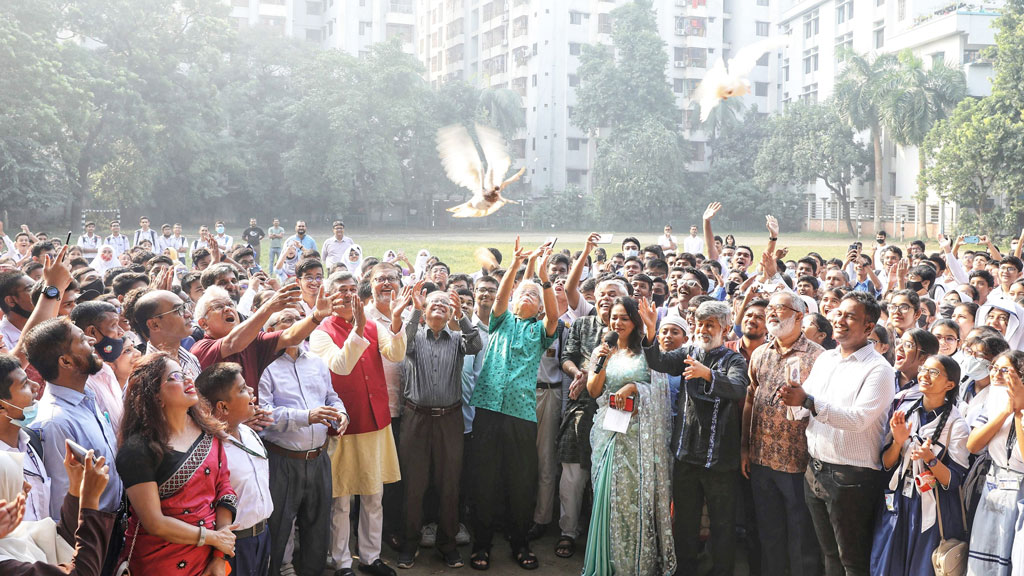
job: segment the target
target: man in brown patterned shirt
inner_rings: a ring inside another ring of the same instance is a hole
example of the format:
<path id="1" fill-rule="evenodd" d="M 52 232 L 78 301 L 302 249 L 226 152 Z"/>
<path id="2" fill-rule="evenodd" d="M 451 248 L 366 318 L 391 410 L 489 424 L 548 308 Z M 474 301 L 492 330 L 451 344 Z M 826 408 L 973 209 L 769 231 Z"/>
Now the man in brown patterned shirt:
<path id="1" fill-rule="evenodd" d="M 777 390 L 786 384 L 793 369 L 799 369 L 799 384 L 807 377 L 817 356 L 823 352 L 822 347 L 803 336 L 801 328 L 807 305 L 794 292 L 779 292 L 773 295 L 766 309 L 766 324 L 768 332 L 774 339 L 753 351 L 749 365 L 750 382 L 743 412 L 741 448 L 741 467 L 745 476 L 751 479 L 755 511 L 761 542 L 763 574 L 785 574 L 787 570 L 793 576 L 815 576 L 821 573 L 818 544 L 810 514 L 804 500 L 804 472 L 809 460 L 805 430 L 807 422 L 786 419 L 786 407 L 777 398 Z"/>

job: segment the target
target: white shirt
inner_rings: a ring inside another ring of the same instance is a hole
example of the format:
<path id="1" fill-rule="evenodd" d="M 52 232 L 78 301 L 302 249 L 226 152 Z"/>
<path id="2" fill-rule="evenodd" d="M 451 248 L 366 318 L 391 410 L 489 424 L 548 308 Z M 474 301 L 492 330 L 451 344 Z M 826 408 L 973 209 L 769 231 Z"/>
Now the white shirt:
<path id="1" fill-rule="evenodd" d="M 134 246 L 138 246 L 141 241 L 145 240 L 149 240 L 153 248 L 155 249 L 158 235 L 154 229 L 143 230 L 140 228 L 134 232 L 134 237 L 133 242 Z"/>
<path id="2" fill-rule="evenodd" d="M 1018 443 L 1014 441 L 1011 449 L 1007 451 L 1007 446 L 1010 430 L 1014 423 L 1014 417 L 1007 417 L 998 431 L 989 442 L 987 448 L 993 463 L 1003 468 L 1008 468 L 1019 473 L 1024 473 L 1024 464 Z M 978 426 L 986 424 L 1000 415 L 1007 405 L 1008 397 L 1007 388 L 990 384 L 985 390 L 991 389 L 985 401 L 985 408 L 984 413 L 977 421 Z"/>
<path id="3" fill-rule="evenodd" d="M 42 520 L 50 517 L 49 505 L 50 497 L 50 479 L 45 470 L 41 455 L 37 454 L 29 443 L 28 433 L 23 430 L 18 431 L 18 445 L 13 447 L 0 440 L 0 451 L 23 454 L 23 467 L 25 481 L 29 483 L 31 488 L 26 501 L 24 521 L 31 521 Z"/>
<path id="4" fill-rule="evenodd" d="M 107 236 L 104 240 L 104 244 L 112 247 L 114 251 L 114 256 L 116 257 L 130 249 L 130 242 L 127 236 L 120 234 L 116 236 L 112 235 Z"/>
<path id="5" fill-rule="evenodd" d="M 389 410 L 392 418 L 401 416 L 403 401 L 402 397 L 403 381 L 403 369 L 404 361 L 392 362 L 386 358 L 382 358 L 384 375 L 388 392 Z M 372 302 L 363 308 L 367 318 L 376 322 L 381 325 L 390 325 L 391 321 L 390 317 L 380 312 Z"/>
<path id="6" fill-rule="evenodd" d="M 325 264 L 325 268 L 330 269 L 333 264 L 337 262 L 341 262 L 345 253 L 350 247 L 354 245 L 354 241 L 350 237 L 346 236 L 339 240 L 332 236 L 324 242 L 321 256 Z"/>
<path id="7" fill-rule="evenodd" d="M 238 429 L 241 441 L 230 436 L 223 443 L 228 461 L 231 485 L 237 496 L 237 513 L 234 523 L 239 525 L 241 530 L 250 528 L 259 522 L 269 518 L 274 509 L 270 491 L 268 453 L 261 440 L 255 432 L 243 424 L 239 424 Z"/>
<path id="8" fill-rule="evenodd" d="M 93 236 L 85 235 L 79 236 L 77 244 L 82 250 L 83 257 L 94 257 L 97 255 L 99 247 L 102 243 L 102 238 L 94 234 Z"/>
<path id="9" fill-rule="evenodd" d="M 21 329 L 18 328 L 11 323 L 6 315 L 0 321 L 0 336 L 2 336 L 3 342 L 8 351 L 13 351 L 21 335 Z"/>
<path id="10" fill-rule="evenodd" d="M 704 240 L 698 236 L 687 236 L 683 242 L 684 251 L 691 254 L 703 254 L 704 250 Z"/>
<path id="11" fill-rule="evenodd" d="M 888 414 L 895 392 L 893 367 L 876 351 L 870 342 L 844 359 L 838 349 L 825 351 L 816 360 L 803 386 L 807 394 L 813 396 L 817 416 L 811 415 L 806 431 L 809 455 L 813 458 L 833 464 L 847 465 L 881 470 L 881 454 L 887 426 Z M 791 408 L 792 417 L 800 419 L 811 414 L 806 408 Z"/>
<path id="12" fill-rule="evenodd" d="M 162 235 L 158 236 L 154 246 L 156 253 L 161 254 L 168 248 L 176 250 L 179 254 L 179 256 L 183 256 L 183 251 L 187 244 L 186 238 L 183 236 L 176 236 L 172 235 L 166 237 Z"/>
<path id="13" fill-rule="evenodd" d="M 958 408 L 963 415 L 968 425 L 973 429 L 978 426 L 982 425 L 982 418 L 987 422 L 987 418 L 985 418 L 986 400 L 993 386 L 991 383 L 984 388 L 967 401 L 961 398 L 959 403 Z"/>
<path id="14" fill-rule="evenodd" d="M 659 246 L 666 250 L 670 250 L 674 249 L 678 247 L 678 243 L 676 237 L 671 235 L 667 235 L 663 234 L 663 235 L 659 237 L 657 242 Z"/>
<path id="15" fill-rule="evenodd" d="M 222 251 L 226 251 L 233 246 L 233 239 L 230 235 L 224 234 L 226 235 L 218 235 L 214 236 L 215 240 Z"/>

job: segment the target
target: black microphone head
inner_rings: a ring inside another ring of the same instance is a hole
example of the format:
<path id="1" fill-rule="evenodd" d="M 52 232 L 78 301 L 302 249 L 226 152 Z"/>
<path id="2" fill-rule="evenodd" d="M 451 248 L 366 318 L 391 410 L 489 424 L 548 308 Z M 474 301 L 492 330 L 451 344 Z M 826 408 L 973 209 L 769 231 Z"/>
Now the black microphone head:
<path id="1" fill-rule="evenodd" d="M 604 342 L 610 346 L 614 346 L 617 345 L 619 339 L 619 335 L 617 332 L 611 331 L 604 338 Z"/>

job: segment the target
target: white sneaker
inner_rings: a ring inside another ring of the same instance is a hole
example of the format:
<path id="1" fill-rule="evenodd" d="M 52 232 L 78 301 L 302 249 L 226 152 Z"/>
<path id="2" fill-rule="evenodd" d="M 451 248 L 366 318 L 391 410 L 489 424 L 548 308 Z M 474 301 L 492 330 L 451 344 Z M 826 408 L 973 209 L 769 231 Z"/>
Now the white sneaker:
<path id="1" fill-rule="evenodd" d="M 280 571 L 280 576 L 297 576 L 296 572 L 294 568 L 293 564 L 289 563 L 287 564 L 283 564 Z"/>
<path id="2" fill-rule="evenodd" d="M 457 545 L 465 545 L 470 544 L 471 540 L 469 532 L 464 524 L 460 523 L 458 529 L 456 537 L 456 541 Z"/>
<path id="3" fill-rule="evenodd" d="M 437 527 L 435 523 L 431 523 L 424 526 L 421 531 L 421 536 L 420 547 L 434 547 L 436 543 L 436 537 Z"/>

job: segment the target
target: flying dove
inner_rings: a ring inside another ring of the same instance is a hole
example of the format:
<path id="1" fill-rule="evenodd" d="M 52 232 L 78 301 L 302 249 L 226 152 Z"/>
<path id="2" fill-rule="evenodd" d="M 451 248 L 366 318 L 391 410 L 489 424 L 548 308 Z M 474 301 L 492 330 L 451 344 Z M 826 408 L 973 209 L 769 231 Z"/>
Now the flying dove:
<path id="1" fill-rule="evenodd" d="M 497 130 L 476 124 L 476 132 L 486 165 L 486 172 L 476 145 L 463 125 L 458 124 L 439 128 L 437 136 L 437 148 L 442 164 L 449 179 L 474 193 L 468 202 L 447 209 L 457 218 L 489 216 L 507 203 L 519 203 L 502 197 L 501 192 L 510 184 L 518 180 L 525 172 L 525 166 L 506 180 L 502 180 L 511 167 L 511 160 L 504 140 Z"/>
<path id="2" fill-rule="evenodd" d="M 694 99 L 699 103 L 701 111 L 701 122 L 706 122 L 711 112 L 721 101 L 750 93 L 750 82 L 746 77 L 754 68 L 758 59 L 774 49 L 788 45 L 789 38 L 785 36 L 775 38 L 765 39 L 743 47 L 728 61 L 728 69 L 720 57 L 706 75 L 696 90 Z"/>

